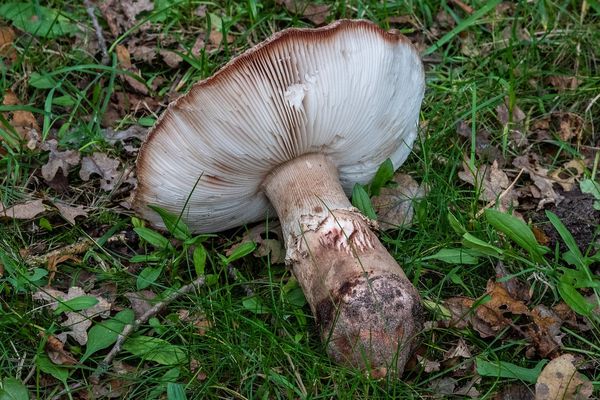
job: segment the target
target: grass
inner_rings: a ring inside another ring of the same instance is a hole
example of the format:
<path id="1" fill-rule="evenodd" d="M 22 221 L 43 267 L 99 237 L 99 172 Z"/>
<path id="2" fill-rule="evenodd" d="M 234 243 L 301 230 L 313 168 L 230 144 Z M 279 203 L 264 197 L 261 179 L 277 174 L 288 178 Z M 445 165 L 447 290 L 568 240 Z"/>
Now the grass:
<path id="1" fill-rule="evenodd" d="M 11 376 L 25 382 L 31 396 L 38 398 L 83 398 L 88 391 L 112 390 L 124 398 L 178 398 L 182 390 L 188 398 L 419 398 L 435 396 L 440 378 L 455 378 L 457 389 L 474 380 L 481 398 L 491 398 L 517 379 L 482 376 L 473 364 L 474 358 L 532 368 L 542 359 L 525 357 L 526 341 L 510 335 L 506 329 L 484 340 L 473 329 L 437 328 L 423 332 L 420 354 L 430 360 L 441 360 L 462 338 L 474 357 L 457 363 L 443 362 L 439 371 L 428 373 L 416 366 L 401 379 L 377 380 L 330 362 L 323 350 L 311 315 L 288 268 L 248 255 L 230 263 L 239 271 L 235 280 L 220 256 L 245 233 L 244 228 L 202 240 L 207 255 L 204 270 L 214 282 L 176 301 L 139 331 L 166 341 L 168 350 L 183 349 L 190 362 L 159 364 L 124 350 L 117 358 L 119 364 L 96 385 L 89 378 L 107 351 L 98 351 L 83 363 L 61 367 L 44 364 L 47 338 L 60 332 L 60 319 L 30 296 L 47 284 L 46 267 L 26 264 L 22 249 L 43 253 L 87 237 L 105 238 L 126 231 L 126 241 L 92 247 L 79 259 L 62 262 L 51 285 L 62 290 L 74 285 L 114 296 L 116 307 L 130 307 L 123 294 L 145 285 L 160 297 L 197 278 L 199 263 L 179 245 L 160 252 L 132 232 L 142 222 L 131 219 L 131 213 L 117 205 L 127 194 L 100 191 L 94 182 L 81 182 L 75 170 L 69 175 L 70 188 L 62 194 L 48 187 L 39 174 L 47 154 L 12 145 L 18 136 L 2 116 L 0 135 L 5 153 L 0 161 L 0 201 L 8 206 L 28 198 L 62 199 L 91 207 L 89 215 L 74 227 L 52 212 L 31 221 L 1 220 L 0 230 L 0 326 L 4 335 L 0 343 L 0 381 Z M 470 17 L 452 2 L 420 1 L 334 1 L 327 19 L 366 18 L 409 35 L 426 53 L 428 91 L 423 104 L 421 136 L 414 152 L 402 168 L 431 189 L 417 208 L 414 226 L 379 235 L 430 305 L 428 319 L 440 319 L 442 301 L 453 296 L 480 298 L 499 261 L 532 287 L 532 304 L 555 305 L 562 297 L 557 289 L 565 262 L 560 251 L 553 248 L 542 263 L 477 213 L 485 205 L 477 200 L 477 190 L 457 179 L 465 153 L 478 165 L 477 148 L 457 137 L 457 123 L 466 121 L 476 139 L 483 130 L 506 159 L 522 154 L 498 119 L 497 107 L 505 102 L 524 111 L 526 129 L 553 112 L 569 112 L 584 120 L 584 135 L 580 143 L 561 141 L 555 132 L 547 141 L 533 141 L 527 152 L 553 155 L 551 168 L 596 150 L 600 86 L 599 65 L 600 7 L 596 1 L 546 1 L 519 2 L 501 12 L 497 1 L 468 1 L 474 12 Z M 293 26 L 311 26 L 309 21 L 271 2 L 156 2 L 155 11 L 142 14 L 135 25 L 113 39 L 101 18 L 110 46 L 110 63 L 103 66 L 94 56 L 92 23 L 80 3 L 56 0 L 45 5 L 86 30 L 86 35 L 49 38 L 27 32 L 15 40 L 16 60 L 1 62 L 0 94 L 12 90 L 24 104 L 0 107 L 2 111 L 27 110 L 34 113 L 43 139 L 56 138 L 63 149 L 78 149 L 84 156 L 103 151 L 130 166 L 135 161 L 118 145 L 108 146 L 101 132 L 115 105 L 122 108 L 109 124 L 116 129 L 153 122 L 157 108 L 137 107 L 114 99 L 130 90 L 121 78 L 128 73 L 117 57 L 117 45 L 147 39 L 150 47 L 174 48 L 178 42 L 183 63 L 173 69 L 160 61 L 135 63 L 150 88 L 147 97 L 161 100 L 162 105 L 188 89 L 193 83 L 212 74 L 229 59 L 278 30 Z M 474 265 L 458 265 L 423 259 L 445 248 L 461 248 L 463 240 L 447 221 L 450 212 L 469 233 L 503 250 L 503 257 L 481 256 Z M 597 392 L 600 382 L 599 323 L 590 317 L 591 331 L 562 326 L 564 352 L 577 353 Z M 558 90 L 547 82 L 551 76 L 578 77 L 577 89 Z M 209 33 L 216 26 L 233 40 L 211 48 Z M 77 361 L 86 348 L 69 339 L 67 348 Z M 199 34 L 209 45 L 194 56 L 192 49 Z M 131 263 L 132 255 L 156 255 L 151 263 Z M 436 16 L 443 10 L 454 24 L 446 27 Z M 194 316 L 187 321 L 178 317 L 179 310 L 189 310 Z M 140 286 L 140 274 L 159 273 Z M 392 23 L 397 16 L 409 16 L 412 23 Z M 142 33 L 146 22 L 154 23 L 152 30 Z M 597 272 L 597 261 L 592 261 L 587 270 Z M 206 5 L 204 17 L 195 10 Z M 589 256 L 597 250 L 589 243 Z M 255 294 L 249 302 L 248 289 Z"/>

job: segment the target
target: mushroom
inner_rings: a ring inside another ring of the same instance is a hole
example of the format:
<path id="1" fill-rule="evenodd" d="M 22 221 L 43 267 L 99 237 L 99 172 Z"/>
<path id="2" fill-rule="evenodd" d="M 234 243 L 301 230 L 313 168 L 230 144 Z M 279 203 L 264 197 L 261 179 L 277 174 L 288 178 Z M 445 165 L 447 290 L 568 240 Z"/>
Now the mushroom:
<path id="1" fill-rule="evenodd" d="M 334 361 L 369 370 L 402 371 L 421 329 L 422 311 L 419 294 L 396 261 L 386 250 L 371 229 L 375 224 L 351 205 L 347 196 L 355 183 L 365 184 L 372 179 L 379 165 L 389 157 L 396 168 L 406 160 L 416 136 L 419 112 L 424 92 L 424 70 L 418 53 L 403 35 L 382 30 L 371 22 L 362 20 L 341 20 L 319 29 L 290 29 L 280 32 L 234 59 L 211 77 L 195 84 L 189 92 L 170 104 L 142 146 L 137 163 L 139 185 L 135 194 L 134 209 L 154 226 L 163 226 L 160 216 L 147 206 L 155 205 L 177 214 L 196 232 L 216 232 L 261 220 L 276 213 L 281 223 L 286 245 L 286 260 L 300 283 L 330 355 Z"/>

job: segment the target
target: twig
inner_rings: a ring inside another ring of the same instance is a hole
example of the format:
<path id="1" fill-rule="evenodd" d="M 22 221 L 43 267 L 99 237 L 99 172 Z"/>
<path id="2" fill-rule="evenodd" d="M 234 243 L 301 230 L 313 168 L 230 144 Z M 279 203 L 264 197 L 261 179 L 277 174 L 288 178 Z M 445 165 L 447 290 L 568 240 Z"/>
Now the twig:
<path id="1" fill-rule="evenodd" d="M 84 238 L 72 244 L 61 247 L 44 254 L 37 256 L 25 256 L 24 259 L 27 264 L 32 265 L 45 265 L 52 259 L 65 256 L 76 256 L 84 253 L 95 245 L 97 240 L 89 238 Z M 125 242 L 127 241 L 124 234 L 117 234 L 107 239 L 107 243 L 120 242 Z"/>
<path id="2" fill-rule="evenodd" d="M 475 216 L 475 218 L 479 218 L 484 213 L 486 209 L 488 209 L 492 207 L 500 201 L 514 186 L 524 171 L 526 169 L 522 168 L 519 172 L 518 174 L 508 187 L 495 199 L 489 203 L 484 207 L 480 210 L 479 210 Z"/>
<path id="3" fill-rule="evenodd" d="M 120 352 L 124 343 L 130 335 L 138 330 L 140 326 L 148 321 L 152 317 L 159 313 L 172 302 L 196 288 L 204 286 L 205 282 L 205 277 L 203 276 L 182 287 L 178 290 L 174 292 L 162 301 L 156 304 L 137 319 L 131 324 L 126 325 L 122 332 L 118 337 L 110 352 L 104 358 L 90 378 L 93 383 L 99 382 L 100 377 L 105 374 L 113 360 Z"/>
<path id="4" fill-rule="evenodd" d="M 452 4 L 453 3 L 463 10 L 464 12 L 468 14 L 472 14 L 474 12 L 473 8 L 466 4 L 460 0 L 451 0 Z"/>
<path id="5" fill-rule="evenodd" d="M 54 400 L 58 400 L 62 399 L 64 395 L 69 394 L 70 394 L 75 390 L 79 389 L 83 387 L 83 383 L 81 382 L 77 382 L 70 385 L 64 389 L 52 398 Z"/>
<path id="6" fill-rule="evenodd" d="M 102 57 L 101 61 L 103 65 L 109 65 L 110 59 L 108 53 L 106 41 L 103 35 L 101 27 L 95 14 L 95 7 L 90 0 L 83 0 L 87 12 L 90 18 L 91 18 L 92 24 L 95 30 L 96 35 L 99 46 L 102 53 Z"/>

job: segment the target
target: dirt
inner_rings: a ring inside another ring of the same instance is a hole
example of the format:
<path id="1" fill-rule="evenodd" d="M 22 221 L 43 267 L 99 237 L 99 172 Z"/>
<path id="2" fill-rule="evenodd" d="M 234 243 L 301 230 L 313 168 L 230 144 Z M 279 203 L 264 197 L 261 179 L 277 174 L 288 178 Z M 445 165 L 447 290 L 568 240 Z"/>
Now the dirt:
<path id="1" fill-rule="evenodd" d="M 595 233 L 600 223 L 600 211 L 594 209 L 593 205 L 594 201 L 593 196 L 583 193 L 576 187 L 573 191 L 559 193 L 565 198 L 557 205 L 550 205 L 546 209 L 556 214 L 573 236 L 581 251 L 585 253 L 592 242 L 600 245 L 600 236 Z M 535 226 L 542 230 L 547 237 L 547 244 L 551 249 L 555 249 L 556 243 L 559 243 L 560 252 L 563 253 L 568 250 L 561 237 L 548 220 L 543 209 L 538 212 L 533 212 L 529 215 Z"/>

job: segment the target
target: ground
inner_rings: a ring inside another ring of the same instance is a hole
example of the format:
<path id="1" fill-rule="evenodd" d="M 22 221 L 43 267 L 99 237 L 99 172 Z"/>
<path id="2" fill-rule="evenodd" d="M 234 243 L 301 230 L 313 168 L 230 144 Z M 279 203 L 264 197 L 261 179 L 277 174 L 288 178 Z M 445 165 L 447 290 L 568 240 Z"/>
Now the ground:
<path id="1" fill-rule="evenodd" d="M 600 186 L 598 182 L 600 107 L 600 5 L 596 0 L 505 2 L 498 1 L 275 1 L 215 2 L 154 0 L 55 1 L 42 4 L 13 1 L 0 3 L 0 328 L 0 398 L 100 399 L 105 398 L 494 398 L 597 398 L 600 394 L 600 287 L 598 245 Z M 325 354 L 316 323 L 294 277 L 285 265 L 276 221 L 196 237 L 172 219 L 170 231 L 158 231 L 135 216 L 129 198 L 136 185 L 135 160 L 142 140 L 168 103 L 250 47 L 284 28 L 322 26 L 339 18 L 363 18 L 405 34 L 421 53 L 425 64 L 427 89 L 421 112 L 419 136 L 410 157 L 393 178 L 382 165 L 383 181 L 356 188 L 354 202 L 366 213 L 379 211 L 380 238 L 421 294 L 426 311 L 421 343 L 402 377 L 358 371 L 333 363 Z M 383 185 L 381 193 L 394 207 L 383 210 L 375 188 Z M 124 344 L 116 339 L 123 328 L 132 330 Z"/>

